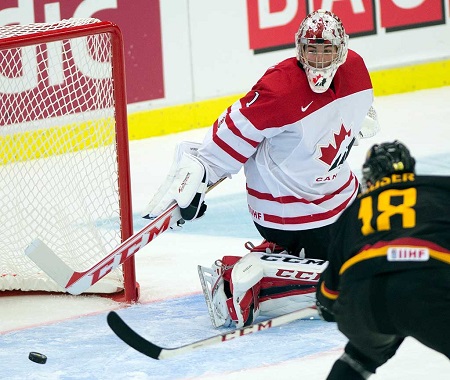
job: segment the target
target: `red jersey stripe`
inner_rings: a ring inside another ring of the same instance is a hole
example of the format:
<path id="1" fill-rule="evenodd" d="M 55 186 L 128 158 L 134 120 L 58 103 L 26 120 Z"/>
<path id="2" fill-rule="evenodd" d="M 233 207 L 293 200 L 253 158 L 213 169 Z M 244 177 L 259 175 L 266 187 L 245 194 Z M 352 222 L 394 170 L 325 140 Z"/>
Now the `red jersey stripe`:
<path id="1" fill-rule="evenodd" d="M 225 120 L 226 123 L 229 130 L 235 135 L 246 142 L 254 148 L 258 147 L 259 142 L 246 138 L 236 126 L 235 124 L 228 113 L 227 114 Z"/>
<path id="2" fill-rule="evenodd" d="M 213 134 L 213 139 L 214 143 L 218 146 L 230 156 L 232 157 L 239 162 L 243 164 L 249 159 L 236 151 L 226 143 L 220 138 L 219 138 L 217 134 Z"/>
<path id="3" fill-rule="evenodd" d="M 348 206 L 358 188 L 356 187 L 351 196 L 337 207 L 331 210 L 321 213 L 309 215 L 293 217 L 281 217 L 276 215 L 264 214 L 263 217 L 265 221 L 273 223 L 284 224 L 299 224 L 316 222 L 326 220 L 331 218 L 335 216 L 345 209 Z M 356 177 L 355 180 L 356 183 Z"/>
<path id="4" fill-rule="evenodd" d="M 299 198 L 294 196 L 287 196 L 275 197 L 269 193 L 263 193 L 256 190 L 252 189 L 247 186 L 246 187 L 248 194 L 262 200 L 265 200 L 277 202 L 283 204 L 295 203 L 314 204 L 318 205 L 332 198 L 337 195 L 341 194 L 342 191 L 349 186 L 351 182 L 355 180 L 355 176 L 351 172 L 348 181 L 336 191 L 330 194 L 326 195 L 321 198 L 317 199 L 318 200 L 309 201 L 303 198 Z"/>

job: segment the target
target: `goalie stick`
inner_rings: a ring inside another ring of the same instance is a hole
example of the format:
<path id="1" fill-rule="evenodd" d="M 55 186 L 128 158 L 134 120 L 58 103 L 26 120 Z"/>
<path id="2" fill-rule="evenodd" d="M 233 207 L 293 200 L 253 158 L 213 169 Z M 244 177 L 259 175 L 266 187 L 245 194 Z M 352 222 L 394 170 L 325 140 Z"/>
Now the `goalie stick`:
<path id="1" fill-rule="evenodd" d="M 297 320 L 310 317 L 317 315 L 317 310 L 313 307 L 309 307 L 280 316 L 245 327 L 239 329 L 235 329 L 225 333 L 200 340 L 184 345 L 172 348 L 165 348 L 157 345 L 147 340 L 138 334 L 131 328 L 126 323 L 116 312 L 112 311 L 107 314 L 107 323 L 114 333 L 125 343 L 139 352 L 151 358 L 159 360 L 163 359 L 167 359 L 202 348 L 224 342 L 253 333 L 271 328 L 280 326 Z"/>
<path id="2" fill-rule="evenodd" d="M 180 209 L 176 203 L 175 203 L 139 231 L 123 242 L 110 253 L 90 268 L 84 271 L 79 272 L 74 270 L 58 257 L 56 253 L 37 237 L 25 250 L 25 254 L 41 269 L 59 285 L 69 293 L 74 295 L 78 295 L 84 292 L 106 275 L 119 266 L 126 260 L 153 240 L 171 227 L 175 226 L 182 219 Z M 207 193 L 225 179 L 223 178 L 207 189 Z"/>

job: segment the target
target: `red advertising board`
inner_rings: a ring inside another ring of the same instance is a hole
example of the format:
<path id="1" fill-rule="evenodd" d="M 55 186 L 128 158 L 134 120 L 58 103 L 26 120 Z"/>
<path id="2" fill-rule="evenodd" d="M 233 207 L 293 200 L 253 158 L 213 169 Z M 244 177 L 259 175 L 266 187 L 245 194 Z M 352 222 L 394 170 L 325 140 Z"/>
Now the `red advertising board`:
<path id="1" fill-rule="evenodd" d="M 118 25 L 123 34 L 124 45 L 127 93 L 128 103 L 132 103 L 162 98 L 164 97 L 163 67 L 160 11 L 159 0 L 135 0 L 131 1 L 124 0 L 1 0 L 0 5 L 0 19 L 3 25 L 53 22 L 74 17 L 81 18 L 93 17 L 105 21 L 111 21 Z"/>
<path id="2" fill-rule="evenodd" d="M 445 23 L 444 6 L 444 0 L 438 0 L 380 0 L 380 7 L 381 25 L 387 32 L 412 28 L 441 24 Z"/>
<path id="3" fill-rule="evenodd" d="M 385 29 L 387 33 L 407 29 L 423 27 L 445 23 L 444 6 L 444 0 L 350 0 L 346 1 L 336 0 L 283 0 L 247 0 L 247 14 L 248 20 L 249 46 L 256 53 L 276 50 L 294 45 L 294 36 L 302 20 L 311 10 L 307 8 L 311 2 L 313 9 L 328 8 L 340 17 L 346 29 L 347 34 L 353 37 L 375 34 L 377 33 L 377 24 Z M 379 11 L 380 19 L 377 23 L 377 7 Z"/>

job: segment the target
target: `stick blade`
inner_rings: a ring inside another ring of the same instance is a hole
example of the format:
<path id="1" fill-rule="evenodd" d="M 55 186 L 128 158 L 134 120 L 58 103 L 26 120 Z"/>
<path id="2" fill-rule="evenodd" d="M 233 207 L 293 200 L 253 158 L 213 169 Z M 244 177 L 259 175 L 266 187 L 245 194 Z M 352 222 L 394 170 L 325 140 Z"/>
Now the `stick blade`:
<path id="1" fill-rule="evenodd" d="M 66 264 L 42 241 L 38 238 L 35 238 L 25 250 L 25 255 L 28 257 L 42 270 L 60 286 L 64 289 L 69 281 L 74 272 L 70 267 Z"/>
<path id="2" fill-rule="evenodd" d="M 128 345 L 136 350 L 141 353 L 151 358 L 159 360 L 162 348 L 148 341 L 142 337 L 129 327 L 116 312 L 112 311 L 107 314 L 107 322 L 109 326 L 116 335 L 123 341 Z"/>

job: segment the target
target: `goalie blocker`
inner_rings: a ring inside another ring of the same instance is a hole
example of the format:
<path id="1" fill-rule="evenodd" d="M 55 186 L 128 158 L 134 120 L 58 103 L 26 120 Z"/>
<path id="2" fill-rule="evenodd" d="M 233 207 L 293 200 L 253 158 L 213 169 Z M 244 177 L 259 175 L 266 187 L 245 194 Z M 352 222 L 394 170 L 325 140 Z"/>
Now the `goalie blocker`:
<path id="1" fill-rule="evenodd" d="M 172 205 L 177 203 L 180 208 L 181 215 L 184 220 L 191 220 L 202 217 L 205 212 L 207 207 L 204 201 L 205 194 L 209 184 L 212 185 L 208 180 L 208 173 L 202 163 L 197 157 L 197 151 L 200 145 L 199 143 L 184 141 L 177 145 L 172 164 L 168 174 L 156 193 L 147 206 L 142 216 L 148 219 L 153 219 L 159 216 Z"/>
<path id="2" fill-rule="evenodd" d="M 234 325 L 238 328 L 252 324 L 258 316 L 275 317 L 301 309 L 314 306 L 316 299 L 315 292 L 321 274 L 325 269 L 328 263 L 326 260 L 302 258 L 282 253 L 251 252 L 243 257 L 235 256 L 225 256 L 213 264 L 211 268 L 198 265 L 198 271 L 209 314 L 213 325 L 217 328 L 222 326 L 227 327 Z"/>

